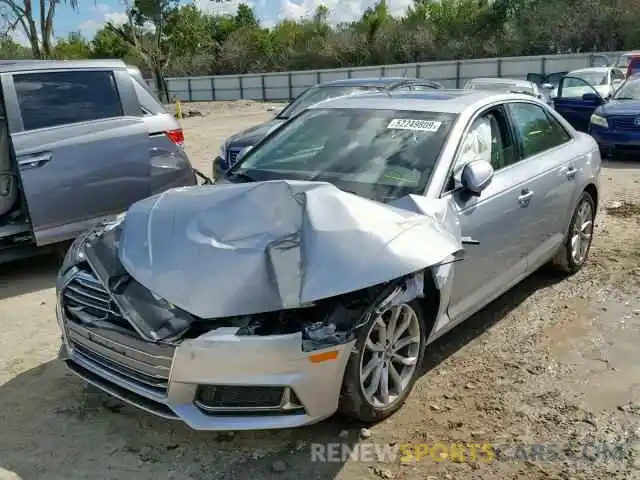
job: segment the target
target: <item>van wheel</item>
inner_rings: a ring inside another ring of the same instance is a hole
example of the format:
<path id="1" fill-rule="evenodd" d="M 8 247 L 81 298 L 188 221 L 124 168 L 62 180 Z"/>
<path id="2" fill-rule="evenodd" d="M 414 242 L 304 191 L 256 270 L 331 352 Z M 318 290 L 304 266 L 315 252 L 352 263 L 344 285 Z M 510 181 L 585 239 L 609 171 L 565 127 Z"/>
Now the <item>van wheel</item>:
<path id="1" fill-rule="evenodd" d="M 349 417 L 368 423 L 381 421 L 395 412 L 403 405 L 411 391 L 418 376 L 425 350 L 426 330 L 423 310 L 417 300 L 406 303 L 393 305 L 375 317 L 359 332 L 355 348 L 346 367 L 338 411 Z"/>
<path id="2" fill-rule="evenodd" d="M 591 195 L 587 192 L 583 192 L 571 220 L 566 240 L 562 247 L 560 248 L 552 262 L 555 267 L 565 273 L 569 274 L 573 274 L 579 271 L 586 261 L 591 246 L 594 227 L 595 213 L 595 203 Z"/>

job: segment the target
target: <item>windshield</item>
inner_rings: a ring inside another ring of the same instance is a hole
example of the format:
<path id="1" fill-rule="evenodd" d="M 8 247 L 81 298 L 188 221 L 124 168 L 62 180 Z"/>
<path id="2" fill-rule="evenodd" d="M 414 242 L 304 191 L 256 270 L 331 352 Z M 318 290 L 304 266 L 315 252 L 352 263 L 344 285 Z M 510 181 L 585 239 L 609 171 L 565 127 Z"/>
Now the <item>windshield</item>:
<path id="1" fill-rule="evenodd" d="M 444 113 L 363 109 L 309 109 L 277 131 L 259 146 L 249 152 L 229 173 L 229 179 L 245 179 L 258 181 L 283 179 L 330 182 L 342 189 L 370 199 L 385 202 L 410 194 L 423 194 L 441 150 L 457 115 Z"/>
<path id="2" fill-rule="evenodd" d="M 290 103 L 276 118 L 286 119 L 296 115 L 308 107 L 318 102 L 341 96 L 352 94 L 357 92 L 372 91 L 377 91 L 381 89 L 370 86 L 362 86 L 352 85 L 346 86 L 320 86 L 312 87 L 307 90 Z"/>
<path id="3" fill-rule="evenodd" d="M 593 86 L 606 85 L 608 84 L 608 77 L 607 72 L 587 71 L 585 72 L 573 72 L 569 74 L 569 76 L 578 78 L 583 80 Z"/>
<path id="4" fill-rule="evenodd" d="M 640 100 L 640 78 L 633 78 L 635 79 L 630 79 L 623 84 L 616 93 L 613 98 L 620 100 Z"/>

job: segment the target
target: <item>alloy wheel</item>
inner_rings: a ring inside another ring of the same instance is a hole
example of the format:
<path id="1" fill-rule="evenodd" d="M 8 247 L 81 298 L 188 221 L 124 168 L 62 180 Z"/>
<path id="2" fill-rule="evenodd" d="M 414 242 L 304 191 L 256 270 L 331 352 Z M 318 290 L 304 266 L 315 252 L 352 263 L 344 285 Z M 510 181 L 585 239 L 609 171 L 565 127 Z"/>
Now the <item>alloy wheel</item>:
<path id="1" fill-rule="evenodd" d="M 592 206 L 589 201 L 583 201 L 579 207 L 575 218 L 571 235 L 571 256 L 573 261 L 576 265 L 580 265 L 585 261 L 591 242 L 593 231 L 593 226 L 594 214 Z"/>
<path id="2" fill-rule="evenodd" d="M 360 363 L 360 385 L 363 393 L 369 404 L 375 407 L 387 407 L 399 399 L 408 387 L 418 366 L 418 360 L 422 339 L 419 319 L 414 309 L 408 304 L 398 304 L 390 307 L 381 313 L 372 324 L 367 336 L 363 354 Z"/>

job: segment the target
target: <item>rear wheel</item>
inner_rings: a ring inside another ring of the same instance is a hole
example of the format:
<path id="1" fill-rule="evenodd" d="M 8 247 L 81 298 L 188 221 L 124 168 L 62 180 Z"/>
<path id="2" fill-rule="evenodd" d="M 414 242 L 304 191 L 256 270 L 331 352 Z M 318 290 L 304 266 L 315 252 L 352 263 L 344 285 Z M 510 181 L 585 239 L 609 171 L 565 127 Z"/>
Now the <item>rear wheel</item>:
<path id="1" fill-rule="evenodd" d="M 415 300 L 410 302 L 391 306 L 373 319 L 359 333 L 355 349 L 346 367 L 339 407 L 340 412 L 352 418 L 366 422 L 376 422 L 388 417 L 402 406 L 410 393 L 417 378 L 424 354 L 426 340 L 424 315 L 420 304 Z"/>
<path id="2" fill-rule="evenodd" d="M 595 203 L 591 195 L 584 191 L 575 210 L 570 223 L 567 237 L 564 244 L 560 249 L 553 260 L 553 264 L 565 273 L 572 274 L 580 270 L 586 261 L 592 241 L 596 208 Z"/>

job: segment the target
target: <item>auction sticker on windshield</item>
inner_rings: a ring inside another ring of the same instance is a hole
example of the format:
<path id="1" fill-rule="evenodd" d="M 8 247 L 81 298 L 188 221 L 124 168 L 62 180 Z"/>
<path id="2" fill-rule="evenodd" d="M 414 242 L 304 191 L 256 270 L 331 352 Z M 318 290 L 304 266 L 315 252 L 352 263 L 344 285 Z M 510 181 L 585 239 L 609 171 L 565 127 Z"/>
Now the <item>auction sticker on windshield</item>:
<path id="1" fill-rule="evenodd" d="M 392 119 L 386 128 L 391 129 L 398 129 L 418 131 L 432 132 L 436 132 L 441 126 L 442 122 L 436 121 L 425 120 L 405 119 Z"/>

